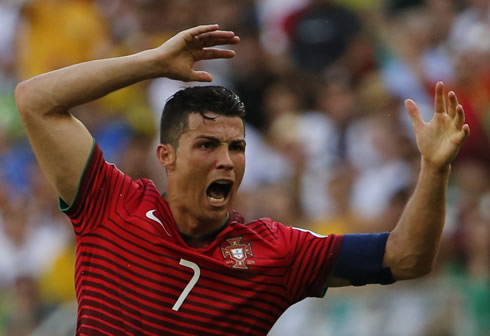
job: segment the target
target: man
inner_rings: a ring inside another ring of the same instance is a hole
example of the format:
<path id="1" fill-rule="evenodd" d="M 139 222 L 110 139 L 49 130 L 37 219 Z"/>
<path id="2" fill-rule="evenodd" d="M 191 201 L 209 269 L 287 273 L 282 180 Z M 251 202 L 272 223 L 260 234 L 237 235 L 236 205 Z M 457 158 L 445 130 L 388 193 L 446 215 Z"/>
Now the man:
<path id="1" fill-rule="evenodd" d="M 328 287 L 374 283 L 388 284 L 394 281 L 418 277 L 430 271 L 435 257 L 444 221 L 445 194 L 451 163 L 469 132 L 468 126 L 464 124 L 464 113 L 453 92 L 449 93 L 446 107 L 443 84 L 437 83 L 434 119 L 429 123 L 422 122 L 416 104 L 408 99 L 406 106 L 412 119 L 422 157 L 421 171 L 417 186 L 396 228 L 390 233 L 368 235 L 320 236 L 263 218 L 244 224 L 241 216 L 229 209 L 245 172 L 243 106 L 235 93 L 220 87 L 189 88 L 177 93 L 168 101 L 163 113 L 161 143 L 157 149 L 157 157 L 168 176 L 168 189 L 164 199 L 150 180 L 133 181 L 112 165 L 105 162 L 102 153 L 85 127 L 69 113 L 69 109 L 141 80 L 164 77 L 186 81 L 212 81 L 210 74 L 192 70 L 195 62 L 208 59 L 234 57 L 234 51 L 212 48 L 218 45 L 239 43 L 239 38 L 232 32 L 219 31 L 217 24 L 197 27 L 181 32 L 157 48 L 129 56 L 83 63 L 35 77 L 17 86 L 16 99 L 28 136 L 41 167 L 60 197 L 61 208 L 72 220 L 77 239 L 76 292 L 79 305 L 77 335 L 265 335 L 286 308 L 308 296 L 322 296 Z"/>

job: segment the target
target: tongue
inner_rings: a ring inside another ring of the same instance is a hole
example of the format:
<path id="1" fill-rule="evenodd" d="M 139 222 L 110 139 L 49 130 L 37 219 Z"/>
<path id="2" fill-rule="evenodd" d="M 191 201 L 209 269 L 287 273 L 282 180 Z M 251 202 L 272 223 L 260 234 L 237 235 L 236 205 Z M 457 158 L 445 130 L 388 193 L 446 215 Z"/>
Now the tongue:
<path id="1" fill-rule="evenodd" d="M 224 198 L 224 189 L 218 185 L 214 184 L 213 184 L 208 188 L 207 195 L 212 197 L 216 199 L 219 199 Z"/>

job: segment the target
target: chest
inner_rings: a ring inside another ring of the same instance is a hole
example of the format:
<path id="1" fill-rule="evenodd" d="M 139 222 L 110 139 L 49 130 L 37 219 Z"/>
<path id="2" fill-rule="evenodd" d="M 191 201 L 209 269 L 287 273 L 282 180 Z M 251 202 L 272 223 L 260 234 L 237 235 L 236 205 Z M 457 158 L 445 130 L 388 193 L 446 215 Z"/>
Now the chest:
<path id="1" fill-rule="evenodd" d="M 113 302 L 120 314 L 158 314 L 158 318 L 166 316 L 170 319 L 181 318 L 186 319 L 207 316 L 206 320 L 214 320 L 228 316 L 234 324 L 232 315 L 246 314 L 252 316 L 259 315 L 279 316 L 288 305 L 287 292 L 284 282 L 288 269 L 288 257 L 279 253 L 270 243 L 246 232 L 232 230 L 205 249 L 190 249 L 174 236 L 174 231 L 162 220 L 155 220 L 146 212 L 120 220 L 113 219 L 79 239 L 77 246 L 77 287 L 83 292 L 102 297 L 104 302 Z"/>

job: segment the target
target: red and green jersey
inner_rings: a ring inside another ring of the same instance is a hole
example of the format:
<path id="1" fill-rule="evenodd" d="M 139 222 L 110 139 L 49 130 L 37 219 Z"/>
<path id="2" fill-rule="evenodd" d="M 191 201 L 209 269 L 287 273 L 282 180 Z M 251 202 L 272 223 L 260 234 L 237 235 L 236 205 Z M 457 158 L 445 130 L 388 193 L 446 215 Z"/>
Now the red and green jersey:
<path id="1" fill-rule="evenodd" d="M 225 226 L 209 244 L 200 248 L 192 248 L 187 245 L 179 232 L 169 207 L 151 180 L 143 179 L 135 181 L 104 160 L 101 150 L 95 145 L 81 181 L 77 195 L 72 205 L 63 210 L 71 219 L 76 235 L 77 250 L 75 280 L 78 305 L 77 335 L 266 335 L 280 315 L 291 305 L 307 297 L 323 297 L 326 282 L 339 253 L 343 237 L 333 235 L 325 237 L 278 223 L 269 218 L 262 218 L 246 223 L 238 213 L 232 211 Z"/>

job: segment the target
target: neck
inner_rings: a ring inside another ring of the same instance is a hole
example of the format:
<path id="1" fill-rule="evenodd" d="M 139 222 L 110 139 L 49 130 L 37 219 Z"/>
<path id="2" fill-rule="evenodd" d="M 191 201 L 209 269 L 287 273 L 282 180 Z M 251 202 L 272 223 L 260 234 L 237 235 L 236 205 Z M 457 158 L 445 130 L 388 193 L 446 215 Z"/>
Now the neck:
<path id="1" fill-rule="evenodd" d="M 228 213 L 223 217 L 218 220 L 214 221 L 205 221 L 194 218 L 190 216 L 182 215 L 181 211 L 174 212 L 174 208 L 170 207 L 171 209 L 178 228 L 181 233 L 194 238 L 199 238 L 207 235 L 217 231 L 225 225 L 228 218 Z"/>
<path id="2" fill-rule="evenodd" d="M 213 242 L 218 234 L 225 228 L 225 224 L 228 219 L 228 217 L 223 224 L 222 226 L 221 226 L 217 229 L 208 233 L 202 234 L 197 236 L 193 236 L 180 232 L 180 234 L 182 238 L 186 243 L 189 247 L 196 248 L 202 248 L 209 244 Z"/>
<path id="3" fill-rule="evenodd" d="M 214 219 L 201 219 L 196 216 L 186 207 L 174 201 L 168 197 L 167 201 L 179 231 L 184 235 L 196 238 L 204 236 L 217 231 L 227 222 L 229 216 L 228 211 L 218 218 Z"/>

